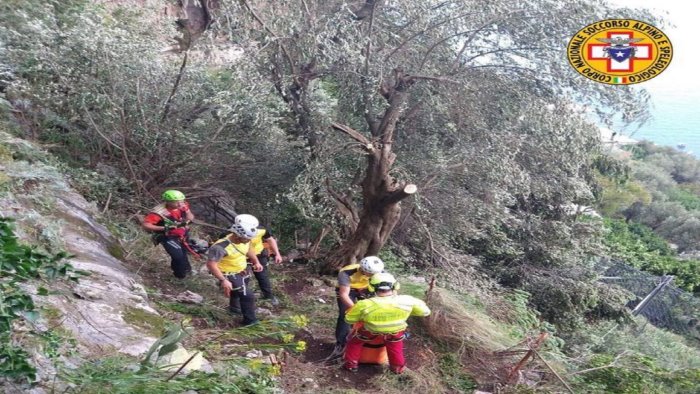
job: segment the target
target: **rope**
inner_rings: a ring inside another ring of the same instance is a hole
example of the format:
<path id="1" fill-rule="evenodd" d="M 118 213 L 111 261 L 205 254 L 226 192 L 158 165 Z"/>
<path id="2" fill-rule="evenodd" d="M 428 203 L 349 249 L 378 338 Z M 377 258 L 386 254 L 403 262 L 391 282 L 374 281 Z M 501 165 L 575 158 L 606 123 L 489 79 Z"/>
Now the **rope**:
<path id="1" fill-rule="evenodd" d="M 180 236 L 179 239 L 180 243 L 184 246 L 187 251 L 197 258 L 200 259 L 202 258 L 201 255 L 200 255 L 192 249 L 187 240 L 184 236 Z"/>

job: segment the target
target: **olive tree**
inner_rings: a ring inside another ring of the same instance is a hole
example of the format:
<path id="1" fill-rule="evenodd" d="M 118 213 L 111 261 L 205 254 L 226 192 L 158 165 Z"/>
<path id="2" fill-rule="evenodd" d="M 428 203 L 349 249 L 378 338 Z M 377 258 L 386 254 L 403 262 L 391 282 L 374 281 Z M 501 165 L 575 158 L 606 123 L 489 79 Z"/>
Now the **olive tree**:
<path id="1" fill-rule="evenodd" d="M 326 170 L 326 188 L 309 184 L 314 203 L 325 198 L 332 200 L 343 216 L 348 236 L 329 262 L 336 266 L 378 252 L 401 217 L 400 203 L 422 187 L 415 175 L 401 170 L 401 165 L 415 161 L 415 157 L 398 157 L 404 139 L 413 138 L 418 141 L 487 139 L 491 130 L 516 128 L 519 120 L 510 116 L 511 108 L 520 100 L 538 99 L 537 104 L 551 107 L 554 115 L 571 116 L 576 106 L 590 106 L 605 120 L 620 111 L 627 120 L 644 118 L 644 93 L 640 96 L 625 88 L 611 90 L 575 75 L 561 56 L 566 43 L 572 34 L 591 20 L 607 17 L 611 9 L 582 2 L 565 3 L 536 0 L 522 2 L 430 1 L 321 1 L 305 0 L 265 1 L 244 0 L 224 5 L 219 20 L 226 21 L 231 39 L 248 43 L 247 56 L 266 71 L 297 120 L 289 132 L 307 139 L 311 160 L 318 159 L 329 144 L 338 141 L 333 132 L 343 134 L 365 161 L 356 176 L 339 177 L 347 182 L 344 186 Z M 466 97 L 473 99 L 462 106 L 460 114 L 452 113 L 431 123 L 449 97 Z M 448 117 L 460 115 L 473 121 L 469 127 L 450 130 L 456 123 Z M 492 159 L 512 157 L 514 152 L 504 147 Z M 482 95 L 473 90 L 501 86 Z M 489 105 L 478 107 L 479 100 L 485 100 Z M 432 171 L 441 172 L 439 164 Z M 429 159 L 422 166 L 431 166 Z"/>
<path id="2" fill-rule="evenodd" d="M 296 153 L 289 154 L 285 136 L 277 125 L 278 117 L 286 111 L 271 92 L 270 83 L 254 68 L 240 63 L 213 67 L 197 41 L 208 25 L 208 12 L 188 1 L 184 10 L 187 17 L 175 24 L 175 19 L 144 18 L 142 13 L 158 16 L 161 5 L 150 2 L 142 8 L 101 7 L 75 0 L 68 2 L 45 2 L 3 3 L 0 27 L 0 48 L 4 48 L 2 90 L 12 106 L 12 113 L 28 137 L 41 141 L 71 164 L 91 168 L 112 168 L 110 175 L 126 178 L 138 202 L 150 204 L 164 186 L 178 186 L 193 195 L 211 188 L 234 189 L 236 199 L 246 190 L 266 187 L 247 175 L 263 166 L 276 176 L 268 177 L 284 187 L 289 176 L 284 167 L 296 169 Z M 162 49 L 171 35 L 180 38 L 176 53 L 164 53 Z M 277 157 L 286 157 L 286 165 Z"/>

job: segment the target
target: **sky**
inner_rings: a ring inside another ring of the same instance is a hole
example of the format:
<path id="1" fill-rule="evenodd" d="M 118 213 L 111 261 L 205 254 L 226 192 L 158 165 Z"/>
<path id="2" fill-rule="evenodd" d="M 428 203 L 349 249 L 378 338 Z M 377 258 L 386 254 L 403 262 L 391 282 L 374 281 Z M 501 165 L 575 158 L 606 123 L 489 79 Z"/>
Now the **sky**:
<path id="1" fill-rule="evenodd" d="M 637 8 L 644 8 L 652 10 L 653 14 L 661 16 L 674 26 L 659 26 L 672 41 L 674 52 L 672 62 L 667 70 L 657 77 L 639 85 L 652 92 L 667 93 L 672 92 L 681 87 L 685 90 L 700 90 L 700 77 L 695 76 L 700 59 L 700 53 L 698 46 L 698 42 L 700 35 L 699 25 L 700 21 L 700 4 L 687 0 L 666 0 L 662 1 L 640 0 L 610 0 L 611 4 Z"/>
<path id="2" fill-rule="evenodd" d="M 681 143 L 688 143 L 688 150 L 700 157 L 700 4 L 689 0 L 665 0 L 661 1 L 641 0 L 609 0 L 610 4 L 636 8 L 645 8 L 651 10 L 653 14 L 661 16 L 667 21 L 667 25 L 659 26 L 670 39 L 673 46 L 673 58 L 670 65 L 663 73 L 651 80 L 634 86 L 645 89 L 651 94 L 653 106 L 652 110 L 653 120 L 648 124 L 641 127 L 638 131 L 628 130 L 622 132 L 637 139 L 648 138 L 662 144 L 674 146 Z"/>

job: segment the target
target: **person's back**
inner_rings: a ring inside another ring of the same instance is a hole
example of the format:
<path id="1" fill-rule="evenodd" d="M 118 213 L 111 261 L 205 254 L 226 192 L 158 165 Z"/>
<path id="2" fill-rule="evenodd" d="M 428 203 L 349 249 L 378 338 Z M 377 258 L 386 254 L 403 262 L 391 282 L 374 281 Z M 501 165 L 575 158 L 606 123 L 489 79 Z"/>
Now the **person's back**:
<path id="1" fill-rule="evenodd" d="M 359 301 L 346 315 L 346 321 L 352 323 L 360 321 L 364 322 L 364 328 L 375 333 L 394 333 L 403 330 L 407 327 L 407 319 L 411 316 L 428 316 L 430 311 L 426 304 L 422 301 L 409 295 L 390 295 L 388 296 L 372 298 Z"/>
<path id="2" fill-rule="evenodd" d="M 345 321 L 350 324 L 362 322 L 362 327 L 355 332 L 346 347 L 344 368 L 353 372 L 357 371 L 363 343 L 373 341 L 379 338 L 383 341 L 386 348 L 391 370 L 396 373 L 402 373 L 405 368 L 405 362 L 403 352 L 404 331 L 407 327 L 407 319 L 411 316 L 426 316 L 430 315 L 430 309 L 423 301 L 408 295 L 397 295 L 393 292 L 399 289 L 399 284 L 391 274 L 385 273 L 377 273 L 372 276 L 369 282 L 369 291 L 376 291 L 376 297 L 359 301 L 345 314 Z"/>
<path id="3" fill-rule="evenodd" d="M 409 295 L 392 295 L 385 297 L 375 297 L 360 301 L 350 310 L 346 316 L 347 321 L 348 315 L 360 315 L 361 320 L 365 322 L 365 326 L 368 330 L 376 332 L 388 333 L 402 330 L 406 328 L 406 320 L 411 316 L 428 316 L 430 311 L 423 301 Z"/>

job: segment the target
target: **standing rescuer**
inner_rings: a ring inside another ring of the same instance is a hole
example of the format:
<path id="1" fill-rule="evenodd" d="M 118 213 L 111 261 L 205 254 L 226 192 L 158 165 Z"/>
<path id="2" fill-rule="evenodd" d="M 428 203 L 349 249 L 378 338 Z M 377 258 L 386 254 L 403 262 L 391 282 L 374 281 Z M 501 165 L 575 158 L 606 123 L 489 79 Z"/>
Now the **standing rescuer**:
<path id="1" fill-rule="evenodd" d="M 361 260 L 359 264 L 352 264 L 344 267 L 339 271 L 338 278 L 338 286 L 336 289 L 337 300 L 339 311 L 335 330 L 336 344 L 333 355 L 341 355 L 347 341 L 347 337 L 350 332 L 350 325 L 345 322 L 345 314 L 348 309 L 352 308 L 357 300 L 369 297 L 370 293 L 368 290 L 369 282 L 369 278 L 374 274 L 384 271 L 384 264 L 382 260 L 375 256 L 367 256 Z"/>
<path id="2" fill-rule="evenodd" d="M 253 291 L 249 288 L 250 272 L 247 261 L 251 261 L 253 272 L 261 272 L 263 268 L 258 260 L 250 241 L 257 233 L 258 219 L 251 215 L 243 214 L 235 217 L 234 222 L 228 230 L 230 234 L 214 243 L 209 249 L 207 255 L 207 268 L 219 281 L 224 294 L 229 298 L 229 308 L 232 312 L 243 313 L 243 326 L 257 323 L 255 312 L 255 299 Z"/>
<path id="3" fill-rule="evenodd" d="M 424 302 L 414 297 L 407 295 L 396 295 L 393 290 L 398 290 L 398 282 L 390 273 L 379 273 L 372 276 L 369 282 L 369 290 L 376 292 L 376 297 L 359 301 L 345 314 L 345 321 L 350 324 L 362 322 L 363 326 L 354 335 L 347 344 L 344 359 L 344 368 L 356 373 L 364 342 L 374 341 L 377 337 L 383 338 L 387 351 L 391 371 L 398 374 L 402 373 L 405 368 L 405 361 L 403 353 L 403 342 L 407 325 L 406 320 L 411 316 L 426 316 L 430 315 L 430 310 Z"/>
<path id="4" fill-rule="evenodd" d="M 190 210 L 189 205 L 185 200 L 185 195 L 181 192 L 177 190 L 166 190 L 162 195 L 163 203 L 156 206 L 145 216 L 142 223 L 142 227 L 148 231 L 154 233 L 154 242 L 162 245 L 171 258 L 171 266 L 174 276 L 178 278 L 185 278 L 187 274 L 191 272 L 191 266 L 187 254 L 188 250 L 186 244 L 189 230 L 188 225 L 194 219 L 194 215 Z"/>
<path id="5" fill-rule="evenodd" d="M 262 298 L 269 300 L 272 305 L 278 305 L 279 301 L 274 295 L 272 291 L 272 286 L 269 277 L 268 261 L 272 257 L 277 265 L 283 261 L 279 251 L 277 242 L 268 229 L 259 225 L 255 237 L 251 240 L 251 244 L 257 257 L 263 268 L 263 270 L 254 273 L 262 293 Z"/>

